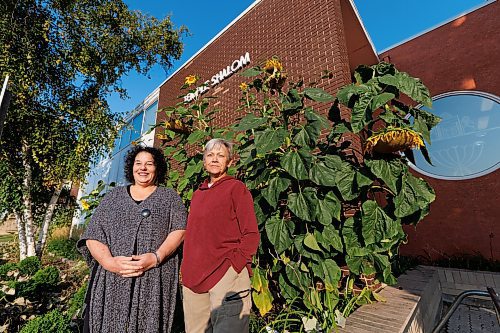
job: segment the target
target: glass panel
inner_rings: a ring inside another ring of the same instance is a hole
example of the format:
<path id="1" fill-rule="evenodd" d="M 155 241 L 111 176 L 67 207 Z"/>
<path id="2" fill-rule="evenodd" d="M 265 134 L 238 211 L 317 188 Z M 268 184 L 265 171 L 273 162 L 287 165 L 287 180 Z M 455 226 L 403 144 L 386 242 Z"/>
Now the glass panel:
<path id="1" fill-rule="evenodd" d="M 110 162 L 110 170 L 107 178 L 106 183 L 109 184 L 113 182 L 116 182 L 118 171 L 119 161 L 121 157 L 122 153 L 123 152 L 120 152 L 111 159 L 110 158 L 109 164 Z"/>
<path id="2" fill-rule="evenodd" d="M 131 141 L 130 136 L 131 138 L 131 133 L 130 124 L 128 124 L 121 130 L 122 136 L 121 134 L 121 139 L 119 149 L 122 149 L 129 145 Z"/>
<path id="3" fill-rule="evenodd" d="M 448 179 L 455 179 L 474 178 L 497 169 L 500 162 L 500 150 L 498 146 L 500 139 L 500 110 L 499 103 L 490 96 L 468 93 L 437 98 L 433 103 L 433 107 L 430 111 L 442 117 L 442 121 L 431 131 L 431 144 L 427 147 L 434 166 L 429 165 L 424 159 L 419 150 L 415 151 L 415 160 L 417 168 L 432 176 Z"/>
<path id="4" fill-rule="evenodd" d="M 120 145 L 121 137 L 123 133 L 122 131 L 118 131 L 120 132 L 118 133 L 114 143 L 112 155 L 110 156 L 113 156 L 119 151 L 120 147 Z"/>
<path id="5" fill-rule="evenodd" d="M 116 165 L 117 171 L 116 177 L 115 181 L 116 185 L 123 185 L 126 183 L 125 176 L 124 168 L 125 162 L 125 158 L 129 150 L 130 149 L 124 149 L 120 154 L 117 159 L 114 160 L 114 164 Z"/>
<path id="6" fill-rule="evenodd" d="M 150 106 L 145 112 L 144 121 L 142 132 L 142 134 L 143 134 L 150 130 L 156 123 L 156 118 L 158 102 L 156 102 Z"/>
<path id="7" fill-rule="evenodd" d="M 131 130 L 130 142 L 135 141 L 141 136 L 141 132 L 143 120 L 143 112 L 141 112 L 132 120 L 131 125 L 132 129 Z"/>

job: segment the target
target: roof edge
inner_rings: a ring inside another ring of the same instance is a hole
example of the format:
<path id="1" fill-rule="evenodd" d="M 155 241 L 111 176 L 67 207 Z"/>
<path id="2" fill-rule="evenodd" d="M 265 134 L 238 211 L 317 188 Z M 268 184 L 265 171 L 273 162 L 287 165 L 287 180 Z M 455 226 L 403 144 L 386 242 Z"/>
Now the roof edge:
<path id="1" fill-rule="evenodd" d="M 233 25 L 243 17 L 247 13 L 259 3 L 263 0 L 256 0 L 225 27 L 203 46 L 194 54 L 180 66 L 161 83 L 158 87 L 158 90 L 162 86 L 176 74 L 181 70 L 188 64 L 197 56 L 209 46 Z"/>
<path id="2" fill-rule="evenodd" d="M 370 36 L 362 20 L 360 15 L 354 2 L 354 0 L 348 0 L 353 10 L 368 41 L 373 51 L 373 52 L 379 60 L 380 62 L 379 56 L 378 58 L 379 53 L 378 53 Z"/>

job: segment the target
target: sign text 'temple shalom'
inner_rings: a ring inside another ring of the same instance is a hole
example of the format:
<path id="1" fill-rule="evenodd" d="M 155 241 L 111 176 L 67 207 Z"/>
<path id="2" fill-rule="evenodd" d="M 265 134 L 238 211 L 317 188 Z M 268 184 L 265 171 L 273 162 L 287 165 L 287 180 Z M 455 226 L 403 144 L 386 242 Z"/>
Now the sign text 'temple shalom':
<path id="1" fill-rule="evenodd" d="M 195 91 L 184 96 L 184 102 L 190 102 L 195 99 L 200 95 L 204 93 L 210 89 L 210 87 L 214 87 L 236 72 L 240 70 L 250 62 L 250 56 L 248 52 L 244 53 L 246 54 L 235 60 L 231 64 L 217 73 L 218 74 L 213 75 L 211 79 L 204 82 L 204 84 L 197 88 Z"/>

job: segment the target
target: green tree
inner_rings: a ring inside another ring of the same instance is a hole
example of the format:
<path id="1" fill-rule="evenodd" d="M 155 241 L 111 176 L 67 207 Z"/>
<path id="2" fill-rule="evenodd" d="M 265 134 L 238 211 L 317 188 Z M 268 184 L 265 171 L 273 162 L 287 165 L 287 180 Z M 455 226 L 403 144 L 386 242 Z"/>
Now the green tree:
<path id="1" fill-rule="evenodd" d="M 115 139 L 118 116 L 111 113 L 105 99 L 113 91 L 126 98 L 126 91 L 122 88 L 120 78 L 131 70 L 146 74 L 153 65 L 158 63 L 166 69 L 171 67 L 173 59 L 178 59 L 182 50 L 181 38 L 185 28 L 175 29 L 168 17 L 161 20 L 130 10 L 121 0 L 53 0 L 28 0 L 24 1 L 6 0 L 0 4 L 0 77 L 10 75 L 12 97 L 0 146 L 0 154 L 3 164 L 14 179 L 8 183 L 21 199 L 21 208 L 0 206 L 1 211 L 7 210 L 20 213 L 19 218 L 20 241 L 21 255 L 41 255 L 48 227 L 61 190 L 64 183 L 82 180 L 94 159 Z M 41 203 L 46 209 L 39 230 L 37 243 L 35 239 L 35 212 L 33 206 Z M 33 190 L 38 186 L 52 190 L 51 200 L 34 196 Z"/>

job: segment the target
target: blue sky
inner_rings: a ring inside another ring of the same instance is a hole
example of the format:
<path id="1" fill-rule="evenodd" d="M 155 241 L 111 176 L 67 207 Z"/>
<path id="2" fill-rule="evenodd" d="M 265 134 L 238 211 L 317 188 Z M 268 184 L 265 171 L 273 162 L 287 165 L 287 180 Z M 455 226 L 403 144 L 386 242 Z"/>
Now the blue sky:
<path id="1" fill-rule="evenodd" d="M 170 15 L 172 21 L 177 27 L 184 25 L 189 29 L 190 35 L 183 38 L 184 52 L 180 60 L 175 62 L 173 68 L 167 73 L 157 65 L 147 76 L 140 76 L 134 73 L 122 78 L 123 87 L 128 90 L 129 99 L 121 100 L 116 94 L 109 97 L 108 102 L 113 112 L 126 112 L 132 110 L 150 93 L 156 88 L 174 71 L 183 64 L 221 30 L 249 6 L 255 0 L 214 0 L 210 1 L 200 0 L 183 1 L 171 0 L 124 0 L 131 9 L 139 10 L 159 18 Z M 464 12 L 491 1 L 483 0 L 354 0 L 364 25 L 377 51 L 381 51 L 450 19 Z"/>

